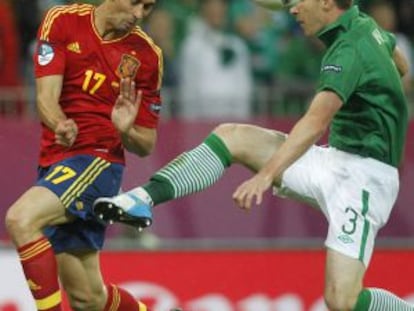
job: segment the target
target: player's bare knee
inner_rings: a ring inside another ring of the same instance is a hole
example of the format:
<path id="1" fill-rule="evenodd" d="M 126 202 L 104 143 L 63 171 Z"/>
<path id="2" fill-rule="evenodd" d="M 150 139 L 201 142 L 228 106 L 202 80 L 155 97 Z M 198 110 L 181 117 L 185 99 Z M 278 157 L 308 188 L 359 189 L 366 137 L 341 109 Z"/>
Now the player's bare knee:
<path id="1" fill-rule="evenodd" d="M 33 225 L 31 220 L 22 213 L 16 208 L 13 205 L 6 213 L 5 221 L 5 225 L 7 230 L 11 237 L 15 240 L 19 237 L 33 233 Z"/>
<path id="2" fill-rule="evenodd" d="M 216 135 L 223 139 L 227 139 L 232 136 L 237 129 L 239 125 L 240 124 L 234 123 L 223 123 L 219 125 L 213 130 L 213 131 Z"/>
<path id="3" fill-rule="evenodd" d="M 325 296 L 324 294 L 325 301 L 327 306 L 330 311 L 352 311 L 355 305 L 357 300 L 357 296 L 347 293 L 346 291 L 334 286 L 331 286 L 325 290 Z"/>
<path id="4" fill-rule="evenodd" d="M 275 130 L 269 130 L 274 136 L 274 138 L 277 144 L 283 144 L 287 137 L 287 134 L 283 132 Z"/>
<path id="5" fill-rule="evenodd" d="M 224 143 L 230 152 L 233 158 L 236 159 L 240 157 L 243 152 L 243 144 L 241 143 L 244 139 L 244 135 L 245 129 L 248 126 L 244 124 L 232 123 L 224 123 L 217 126 L 212 132 L 217 135 Z"/>

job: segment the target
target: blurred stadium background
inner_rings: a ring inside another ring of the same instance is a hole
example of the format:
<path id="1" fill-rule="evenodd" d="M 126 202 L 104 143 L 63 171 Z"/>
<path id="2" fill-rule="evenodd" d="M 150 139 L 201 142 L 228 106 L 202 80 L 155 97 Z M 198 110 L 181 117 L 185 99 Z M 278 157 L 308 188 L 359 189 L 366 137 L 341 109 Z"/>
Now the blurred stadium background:
<path id="1" fill-rule="evenodd" d="M 110 280 L 123 285 L 154 307 L 154 311 L 165 311 L 177 304 L 187 311 L 323 311 L 323 243 L 327 223 L 317 211 L 294 202 L 273 197 L 269 193 L 262 205 L 248 213 L 237 210 L 231 199 L 231 193 L 250 173 L 243 168 L 233 167 L 224 178 L 207 191 L 156 207 L 154 227 L 143 233 L 118 225 L 111 226 L 102 260 L 104 274 Z M 270 12 L 253 6 L 249 0 L 228 0 L 225 5 L 201 12 L 198 0 L 158 0 L 157 9 L 142 26 L 164 50 L 165 63 L 163 116 L 160 125 L 158 145 L 153 155 L 143 160 L 128 154 L 123 188 L 127 189 L 145 181 L 157 169 L 181 152 L 199 143 L 214 126 L 224 121 L 246 122 L 288 131 L 307 106 L 319 71 L 319 62 L 324 49 L 319 42 L 305 38 L 286 12 Z M 35 179 L 38 150 L 39 126 L 34 103 L 35 94 L 31 58 L 35 33 L 42 15 L 52 5 L 70 2 L 51 0 L 0 0 L 0 136 L 1 176 L 0 216 L 3 220 L 8 207 Z M 367 283 L 385 287 L 414 302 L 414 216 L 412 212 L 414 176 L 414 124 L 411 120 L 404 162 L 401 168 L 401 191 L 388 225 L 380 232 L 377 247 L 367 278 Z M 2 222 L 0 226 L 0 311 L 28 311 L 34 308 L 15 254 Z M 359 3 L 361 9 L 373 15 L 382 26 L 394 32 L 412 64 L 414 35 L 414 0 L 387 1 L 366 0 Z M 236 104 L 230 110 L 218 107 L 204 109 L 196 93 L 196 75 L 201 81 L 211 81 L 216 89 L 222 86 L 222 90 L 214 94 L 213 102 Z M 199 50 L 188 47 L 190 41 L 200 35 L 200 23 L 215 25 L 221 43 L 199 40 Z M 208 55 L 203 48 L 210 45 L 220 54 L 222 67 L 211 73 L 202 64 L 208 63 Z M 412 116 L 414 102 L 413 67 L 404 82 Z M 187 102 L 200 104 L 196 112 L 188 110 Z M 194 66 L 190 59 L 199 61 L 200 66 Z M 83 1 L 96 4 L 100 1 Z M 235 45 L 226 44 L 237 40 Z"/>

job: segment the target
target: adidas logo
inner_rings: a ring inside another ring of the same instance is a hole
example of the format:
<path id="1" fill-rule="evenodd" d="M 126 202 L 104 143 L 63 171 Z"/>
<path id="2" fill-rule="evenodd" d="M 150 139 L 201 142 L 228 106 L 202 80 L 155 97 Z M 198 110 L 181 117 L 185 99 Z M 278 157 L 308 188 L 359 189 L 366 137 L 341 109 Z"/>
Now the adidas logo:
<path id="1" fill-rule="evenodd" d="M 30 279 L 28 279 L 27 282 L 29 287 L 31 291 L 35 291 L 43 289 L 42 288 L 41 286 L 37 284 L 33 281 Z"/>
<path id="2" fill-rule="evenodd" d="M 82 201 L 76 201 L 75 204 L 77 210 L 79 211 L 84 209 L 84 205 Z"/>
<path id="3" fill-rule="evenodd" d="M 80 54 L 81 52 L 80 46 L 78 42 L 72 42 L 67 45 L 67 49 L 72 52 Z"/>

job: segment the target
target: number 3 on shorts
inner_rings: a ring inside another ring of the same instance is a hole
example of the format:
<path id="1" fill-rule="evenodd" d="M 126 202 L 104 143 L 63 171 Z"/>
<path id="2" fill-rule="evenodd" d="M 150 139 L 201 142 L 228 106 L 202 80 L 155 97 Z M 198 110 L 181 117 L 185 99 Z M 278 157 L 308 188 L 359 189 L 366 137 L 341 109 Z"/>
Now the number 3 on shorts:
<path id="1" fill-rule="evenodd" d="M 345 212 L 349 217 L 347 223 L 342 226 L 342 230 L 345 234 L 350 235 L 354 233 L 357 229 L 357 224 L 360 216 L 361 216 L 364 221 L 363 229 L 363 234 L 366 239 L 367 230 L 369 230 L 369 224 L 366 218 L 367 212 L 368 214 L 369 198 L 369 193 L 367 190 L 363 190 L 362 193 L 362 206 L 361 215 L 358 214 L 358 213 L 355 209 L 351 207 L 346 207 Z"/>
<path id="2" fill-rule="evenodd" d="M 351 207 L 347 207 L 345 211 L 346 214 L 351 214 L 349 220 L 348 218 L 348 223 L 343 225 L 342 227 L 342 231 L 347 234 L 350 235 L 352 235 L 356 230 L 358 215 L 356 211 Z"/>
<path id="3" fill-rule="evenodd" d="M 60 165 L 59 165 L 54 168 L 52 172 L 46 176 L 45 180 L 47 181 L 51 181 L 55 185 L 63 182 L 75 176 L 76 176 L 76 171 L 75 171 L 69 167 Z"/>

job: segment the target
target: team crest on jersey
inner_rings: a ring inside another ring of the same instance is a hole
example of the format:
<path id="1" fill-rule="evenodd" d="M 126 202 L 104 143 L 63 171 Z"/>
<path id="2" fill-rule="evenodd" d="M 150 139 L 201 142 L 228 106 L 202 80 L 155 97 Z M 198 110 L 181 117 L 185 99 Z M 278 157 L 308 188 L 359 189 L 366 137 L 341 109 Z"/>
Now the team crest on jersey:
<path id="1" fill-rule="evenodd" d="M 127 54 L 123 54 L 122 57 L 121 62 L 118 67 L 117 70 L 117 75 L 121 78 L 126 78 L 128 77 L 134 79 L 136 75 L 137 71 L 141 64 L 139 60 L 132 56 Z"/>
<path id="2" fill-rule="evenodd" d="M 53 49 L 51 45 L 49 43 L 45 42 L 40 42 L 39 46 L 38 44 L 37 56 L 37 60 L 39 64 L 39 65 L 44 66 L 50 63 L 53 59 L 55 54 Z"/>

